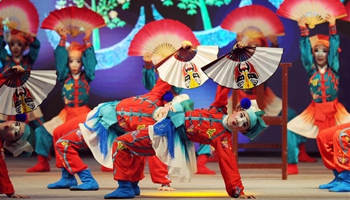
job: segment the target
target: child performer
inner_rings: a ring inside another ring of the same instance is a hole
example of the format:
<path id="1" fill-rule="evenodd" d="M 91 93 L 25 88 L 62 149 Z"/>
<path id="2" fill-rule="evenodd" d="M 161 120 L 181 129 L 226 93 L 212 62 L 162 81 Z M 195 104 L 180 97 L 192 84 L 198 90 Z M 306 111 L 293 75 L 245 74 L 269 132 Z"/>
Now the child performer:
<path id="1" fill-rule="evenodd" d="M 54 130 L 59 127 L 64 129 L 68 132 L 75 129 L 74 127 L 65 125 L 65 123 L 74 118 L 81 115 L 85 118 L 87 114 L 91 109 L 87 106 L 90 93 L 90 83 L 95 79 L 95 68 L 97 64 L 93 47 L 90 41 L 91 30 L 85 30 L 84 45 L 81 45 L 76 42 L 72 42 L 66 50 L 67 32 L 65 28 L 60 28 L 56 31 L 61 37 L 60 43 L 55 50 L 55 54 L 57 75 L 57 79 L 60 83 L 62 88 L 62 96 L 65 106 L 58 115 L 35 130 L 36 134 L 36 142 L 35 150 L 38 155 L 38 163 L 31 168 L 27 169 L 27 172 L 45 172 L 50 171 L 49 158 L 50 149 L 52 145 L 52 137 Z M 86 120 L 81 121 L 77 121 L 75 127 L 78 127 L 78 124 Z M 84 65 L 84 71 L 82 68 Z"/>
<path id="2" fill-rule="evenodd" d="M 81 159 L 77 151 L 83 148 L 89 147 L 94 156 L 101 164 L 111 168 L 112 166 L 112 159 L 111 150 L 108 143 L 113 141 L 115 137 L 131 131 L 141 129 L 155 123 L 158 118 L 157 110 L 165 104 L 164 99 L 164 94 L 171 89 L 171 86 L 158 78 L 156 85 L 150 92 L 143 95 L 129 98 L 119 101 L 109 102 L 100 104 L 89 113 L 84 124 L 80 124 L 80 126 L 76 131 L 72 131 L 59 138 L 55 144 L 56 157 L 56 166 L 62 170 L 62 176 L 60 180 L 47 186 L 50 189 L 55 189 L 68 188 L 71 190 L 95 190 L 99 188 L 98 184 L 92 176 L 88 167 Z M 78 186 L 74 175 L 77 172 L 83 183 Z M 170 183 L 170 179 L 165 179 L 165 183 L 162 182 L 159 184 L 166 185 Z M 143 172 L 145 166 L 136 167 Z"/>
<path id="3" fill-rule="evenodd" d="M 226 186 L 226 190 L 229 196 L 237 198 L 249 198 L 254 199 L 254 195 L 245 195 L 243 191 L 244 189 L 240 176 L 235 158 L 232 151 L 231 146 L 232 131 L 237 130 L 251 138 L 256 137 L 262 130 L 266 128 L 266 125 L 260 116 L 263 112 L 261 111 L 255 112 L 251 109 L 245 110 L 239 105 L 233 114 L 227 115 L 226 108 L 228 96 L 231 89 L 222 86 L 218 86 L 215 100 L 208 109 L 199 109 L 183 112 L 175 113 L 169 112 L 166 118 L 152 126 L 117 137 L 113 144 L 113 166 L 115 171 L 114 178 L 118 183 L 119 187 L 110 194 L 105 195 L 104 199 L 125 198 L 135 198 L 135 188 L 144 176 L 136 166 L 143 165 L 143 161 L 142 156 L 157 155 L 164 162 L 172 158 L 166 158 L 159 156 L 159 152 L 163 151 L 167 155 L 174 155 L 174 149 L 178 149 L 176 144 L 183 144 L 189 141 L 212 145 L 216 150 L 219 162 L 220 170 Z M 158 145 L 162 150 L 158 149 L 153 143 L 152 137 L 153 133 L 168 140 L 167 151 L 164 151 L 164 145 Z M 167 106 L 168 111 L 178 111 L 178 109 L 172 109 Z M 191 160 L 191 156 L 187 155 L 181 155 Z M 177 143 L 174 138 L 182 138 Z M 193 169 L 190 164 L 186 164 L 189 168 Z M 188 146 L 180 148 L 188 150 Z M 185 175 L 189 173 L 181 173 Z M 166 113 L 166 110 L 161 112 Z"/>
<path id="4" fill-rule="evenodd" d="M 329 189 L 330 192 L 350 192 L 350 150 L 350 123 L 344 124 L 325 129 L 322 131 L 320 131 L 316 138 L 318 147 L 322 157 L 323 162 L 326 168 L 331 169 L 335 177 L 331 182 L 319 186 L 320 189 Z"/>
<path id="5" fill-rule="evenodd" d="M 261 108 L 265 113 L 266 116 L 277 116 L 281 115 L 282 107 L 282 100 L 278 97 L 275 94 L 268 85 L 266 81 L 264 84 L 264 96 L 263 103 Z M 268 38 L 271 42 L 271 47 L 278 47 L 278 41 L 276 37 L 272 36 L 268 37 L 252 38 L 245 36 L 241 33 L 237 33 L 237 41 L 244 41 L 248 46 L 253 47 L 268 47 Z M 308 156 L 305 147 L 306 139 L 301 141 L 297 148 L 288 148 L 288 158 L 291 162 L 297 157 L 300 162 L 316 162 L 317 160 Z M 238 90 L 237 95 L 238 99 L 246 98 L 253 99 L 257 99 L 256 88 L 248 90 Z M 288 139 L 288 143 L 292 145 L 300 142 L 294 141 L 298 139 L 293 136 L 296 134 L 289 130 L 287 130 Z M 296 111 L 288 107 L 288 121 L 292 120 L 296 115 L 297 117 Z M 229 114 L 232 110 L 232 99 L 230 96 L 229 101 L 228 108 Z M 298 173 L 292 168 L 288 168 L 287 174 L 293 174 Z"/>
<path id="6" fill-rule="evenodd" d="M 142 70 L 143 76 L 143 83 L 146 89 L 150 90 L 151 89 L 152 89 L 155 83 L 157 74 L 152 62 L 151 57 L 152 59 L 152 54 L 150 53 L 145 53 L 144 57 L 143 58 L 144 62 L 144 66 Z M 206 165 L 209 156 L 211 155 L 210 150 L 210 145 L 208 145 L 200 144 L 197 153 L 198 158 L 197 163 L 197 174 L 215 174 L 215 171 L 210 170 Z M 153 157 L 149 157 L 148 162 L 150 166 L 150 170 L 152 171 L 153 166 L 158 165 L 164 165 L 163 169 L 167 169 L 167 166 L 162 163 L 157 162 L 158 158 L 155 156 Z M 179 87 L 172 86 L 172 87 L 170 91 L 174 96 L 178 95 L 184 90 L 181 88 L 177 88 Z M 152 180 L 154 183 L 153 177 L 151 171 Z"/>
<path id="7" fill-rule="evenodd" d="M 288 123 L 288 130 L 289 130 L 297 134 L 288 135 L 288 149 L 293 152 L 298 152 L 298 147 L 301 143 L 305 142 L 306 138 L 316 138 L 319 132 L 327 128 L 340 124 L 350 122 L 350 115 L 342 104 L 338 102 L 339 67 L 338 53 L 339 47 L 339 37 L 337 33 L 334 16 L 328 14 L 325 19 L 325 20 L 329 22 L 329 29 L 330 37 L 325 35 L 318 35 L 308 38 L 309 30 L 306 24 L 306 19 L 302 18 L 297 21 L 301 31 L 300 47 L 301 51 L 301 58 L 305 69 L 310 78 L 309 85 L 312 98 L 312 102 L 303 112 Z M 297 155 L 288 155 L 288 171 L 297 174 L 299 169 L 297 167 L 298 159 Z"/>
<path id="8" fill-rule="evenodd" d="M 26 71 L 30 71 L 32 67 L 38 56 L 40 48 L 40 42 L 37 38 L 16 30 L 12 30 L 6 33 L 4 38 L 4 28 L 2 23 L 0 23 L 0 60 L 3 66 L 2 77 L 6 79 L 8 75 L 14 71 L 10 70 L 13 69 L 19 72 Z M 34 130 L 44 122 L 43 115 L 39 107 L 33 111 L 26 114 L 26 121 L 33 130 Z M 9 116 L 0 114 L 0 122 L 11 120 L 15 120 L 17 116 Z M 11 54 L 12 55 L 8 55 L 6 48 L 5 50 L 4 39 L 9 47 Z M 29 52 L 24 55 L 24 51 L 29 48 Z"/>
<path id="9" fill-rule="evenodd" d="M 5 161 L 4 147 L 10 151 L 15 156 L 19 156 L 19 155 L 27 157 L 30 156 L 33 150 L 32 144 L 34 141 L 34 133 L 29 126 L 22 122 L 14 121 L 8 121 L 0 123 L 0 184 L 0 194 L 6 194 L 10 198 L 30 198 L 24 195 L 16 194 L 13 186 L 10 180 L 8 173 L 7 167 Z"/>

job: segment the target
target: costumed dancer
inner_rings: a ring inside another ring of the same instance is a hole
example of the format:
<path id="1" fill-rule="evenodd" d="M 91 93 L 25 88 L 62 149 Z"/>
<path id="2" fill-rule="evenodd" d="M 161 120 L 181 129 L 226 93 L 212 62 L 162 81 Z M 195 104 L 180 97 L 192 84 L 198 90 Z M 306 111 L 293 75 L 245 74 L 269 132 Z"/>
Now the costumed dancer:
<path id="1" fill-rule="evenodd" d="M 11 30 L 6 33 L 4 38 L 4 28 L 2 23 L 0 23 L 0 59 L 3 67 L 2 76 L 6 79 L 14 70 L 17 72 L 30 71 L 32 67 L 38 56 L 40 48 L 40 44 L 39 40 L 35 37 L 23 32 L 16 30 Z M 38 127 L 43 124 L 44 120 L 40 107 L 39 107 L 33 111 L 25 113 L 26 117 L 17 116 L 21 118 L 26 118 L 26 123 L 34 130 Z M 16 115 L 8 115 L 0 114 L 0 122 L 11 120 L 16 120 L 16 119 Z M 10 56 L 5 48 L 5 40 L 9 47 L 11 54 Z M 24 54 L 25 50 L 29 48 L 29 52 L 26 54 Z M 21 103 L 17 109 L 21 109 L 22 104 Z"/>
<path id="2" fill-rule="evenodd" d="M 268 88 L 268 82 L 264 82 L 264 96 L 261 108 L 265 113 L 266 116 L 280 116 L 282 111 L 282 99 L 275 95 L 275 94 L 269 86 Z M 293 144 L 300 143 L 297 148 L 288 148 L 288 155 L 297 155 L 299 162 L 317 162 L 317 159 L 311 157 L 307 154 L 305 146 L 306 140 L 299 142 L 299 138 L 294 137 L 295 133 L 288 129 L 287 131 L 288 143 L 292 143 L 288 146 L 293 146 Z M 237 36 L 237 41 L 244 41 L 248 46 L 253 47 L 268 47 L 268 39 L 271 41 L 272 47 L 278 47 L 278 42 L 277 38 L 272 36 L 268 37 L 253 38 L 245 37 L 240 32 Z M 237 99 L 247 98 L 252 99 L 257 99 L 257 95 L 256 88 L 248 90 L 237 90 Z M 293 118 L 297 116 L 296 111 L 288 106 L 288 121 L 292 120 Z M 232 112 L 232 95 L 227 102 L 229 102 L 228 107 L 228 113 Z M 288 168 L 287 174 L 295 174 L 294 168 Z M 295 158 L 291 156 L 288 156 L 288 159 Z"/>
<path id="3" fill-rule="evenodd" d="M 162 112 L 167 113 L 167 117 L 156 124 L 140 130 L 134 131 L 116 138 L 113 144 L 113 166 L 115 171 L 114 178 L 118 183 L 119 187 L 111 193 L 105 195 L 105 199 L 135 198 L 135 188 L 144 177 L 137 166 L 143 164 L 143 156 L 157 155 L 161 160 L 170 166 L 169 172 L 173 170 L 178 173 L 180 180 L 189 182 L 191 173 L 196 172 L 195 157 L 192 142 L 196 142 L 211 145 L 216 149 L 219 161 L 220 170 L 226 186 L 226 191 L 230 197 L 241 198 L 256 198 L 252 195 L 245 195 L 243 187 L 235 158 L 233 154 L 231 145 L 232 131 L 236 129 L 247 136 L 253 138 L 257 136 L 266 126 L 260 116 L 264 111 L 255 111 L 252 109 L 245 110 L 239 105 L 233 114 L 227 115 L 226 108 L 228 95 L 231 89 L 222 86 L 218 86 L 215 100 L 208 109 L 196 109 L 192 111 L 193 105 L 190 100 L 180 102 L 180 106 L 174 106 L 174 108 L 164 108 Z"/>
<path id="4" fill-rule="evenodd" d="M 283 24 L 276 14 L 266 7 L 258 5 L 251 5 L 249 6 L 245 6 L 234 10 L 226 16 L 221 25 L 222 28 L 229 30 L 237 34 L 236 38 L 237 42 L 243 42 L 249 47 L 269 47 L 269 40 L 272 47 L 279 47 L 277 36 L 283 36 L 285 33 Z M 282 101 L 273 91 L 268 85 L 266 81 L 264 84 L 264 95 L 262 103 L 260 107 L 265 113 L 266 116 L 277 116 L 281 115 L 282 107 Z M 257 100 L 257 92 L 255 87 L 251 89 L 243 89 L 237 90 L 237 99 L 238 101 L 243 98 L 248 98 L 252 100 Z M 292 109 L 288 107 L 288 121 L 296 116 L 296 112 Z M 228 102 L 227 109 L 228 107 L 228 113 L 232 113 L 232 96 L 230 96 Z M 248 71 L 240 71 L 246 73 L 252 73 L 256 70 L 246 67 Z M 305 158 L 301 158 L 300 160 L 308 161 L 307 153 L 299 155 L 305 155 Z M 210 160 L 215 161 L 215 150 L 214 155 Z M 256 23 L 258 19 L 260 23 Z M 237 75 L 244 74 L 242 73 Z"/>
<path id="5" fill-rule="evenodd" d="M 144 66 L 142 70 L 143 76 L 143 83 L 146 89 L 150 90 L 154 85 L 156 80 L 156 68 L 155 70 L 151 57 L 152 59 L 152 54 L 150 53 L 146 53 L 143 57 L 144 62 L 145 62 Z M 206 165 L 208 158 L 211 154 L 210 149 L 210 145 L 208 145 L 200 144 L 198 149 L 197 152 L 197 174 L 216 174 L 215 171 L 210 170 Z M 164 170 L 168 167 L 167 166 L 160 162 L 158 158 L 155 156 L 152 157 L 148 157 L 152 159 L 150 163 L 150 159 L 148 159 L 148 162 L 150 166 L 150 171 L 157 165 L 162 165 Z M 172 86 L 171 90 L 170 91 L 174 96 L 179 95 L 183 90 L 184 89 L 178 87 Z M 153 179 L 152 172 L 151 173 L 152 181 L 155 182 Z"/>
<path id="6" fill-rule="evenodd" d="M 98 185 L 92 176 L 88 167 L 81 159 L 77 151 L 83 148 L 89 148 L 97 161 L 101 164 L 109 168 L 113 168 L 111 149 L 111 144 L 116 137 L 130 131 L 141 129 L 155 123 L 159 114 L 159 109 L 165 104 L 164 99 L 164 95 L 171 89 L 171 85 L 159 79 L 152 90 L 146 94 L 129 98 L 119 101 L 109 102 L 100 104 L 89 113 L 85 123 L 79 125 L 79 129 L 70 132 L 58 139 L 55 145 L 56 157 L 56 166 L 62 170 L 62 176 L 60 180 L 47 186 L 50 189 L 55 189 L 68 188 L 71 190 L 91 190 L 98 189 Z M 77 172 L 83 183 L 78 186 L 74 175 Z M 139 165 L 137 168 L 143 173 L 144 169 L 144 165 Z M 170 179 L 167 179 L 165 183 L 159 183 L 162 185 L 166 185 L 170 183 Z"/>
<path id="7" fill-rule="evenodd" d="M 319 150 L 322 157 L 323 162 L 326 168 L 331 169 L 334 175 L 334 179 L 330 182 L 326 184 L 319 185 L 319 189 L 327 189 L 331 192 L 350 192 L 350 150 L 350 123 L 344 124 L 325 129 L 319 132 L 316 139 Z"/>
<path id="8" fill-rule="evenodd" d="M 91 31 L 87 29 L 84 39 L 83 38 L 84 44 L 82 45 L 73 41 L 67 49 L 66 47 L 67 35 L 67 31 L 64 27 L 57 29 L 57 32 L 61 38 L 59 44 L 54 51 L 57 75 L 57 79 L 60 83 L 62 88 L 62 98 L 65 106 L 58 115 L 35 130 L 36 134 L 36 142 L 35 151 L 38 156 L 38 163 L 34 166 L 28 169 L 27 172 L 45 172 L 50 171 L 49 158 L 51 146 L 53 141 L 54 130 L 58 127 L 67 131 L 63 131 L 68 134 L 69 130 L 73 130 L 78 127 L 78 124 L 84 122 L 85 119 L 75 122 L 75 126 L 72 127 L 72 124 L 66 125 L 65 123 L 81 115 L 85 118 L 87 114 L 91 109 L 87 106 L 90 93 L 90 83 L 95 79 L 95 69 L 97 62 L 94 50 L 90 40 Z M 54 136 L 59 138 L 61 136 Z M 82 68 L 84 65 L 84 71 Z"/>
<path id="9" fill-rule="evenodd" d="M 34 133 L 29 126 L 22 122 L 16 121 L 8 121 L 0 123 L 0 184 L 0 194 L 6 194 L 10 198 L 30 198 L 25 195 L 16 194 L 13 186 L 10 179 L 5 161 L 4 147 L 5 148 L 10 151 L 14 156 L 18 156 L 29 157 L 34 149 L 33 147 L 34 139 Z"/>
<path id="10" fill-rule="evenodd" d="M 301 18 L 297 21 L 301 31 L 300 47 L 301 51 L 301 59 L 304 67 L 309 77 L 309 85 L 312 98 L 312 103 L 299 115 L 290 121 L 287 126 L 288 130 L 295 133 L 288 135 L 288 152 L 296 152 L 296 154 L 288 154 L 288 172 L 291 174 L 298 174 L 298 169 L 297 165 L 298 161 L 298 147 L 301 143 L 305 143 L 307 138 L 316 138 L 319 132 L 325 129 L 333 126 L 350 122 L 350 115 L 342 104 L 338 102 L 339 67 L 338 52 L 339 54 L 339 36 L 336 29 L 335 18 L 329 14 L 324 18 L 329 24 L 329 36 L 319 34 L 311 37 L 309 37 L 309 30 L 305 18 Z"/>

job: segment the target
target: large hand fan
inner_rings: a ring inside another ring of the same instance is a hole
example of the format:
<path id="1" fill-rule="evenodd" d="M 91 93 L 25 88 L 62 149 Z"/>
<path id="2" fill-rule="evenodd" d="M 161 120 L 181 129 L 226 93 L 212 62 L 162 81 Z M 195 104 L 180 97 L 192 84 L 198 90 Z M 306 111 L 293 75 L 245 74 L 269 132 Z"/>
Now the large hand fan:
<path id="1" fill-rule="evenodd" d="M 347 16 L 339 19 L 350 22 L 350 3 L 349 2 L 345 5 L 345 9 L 347 14 Z"/>
<path id="2" fill-rule="evenodd" d="M 344 17 L 347 15 L 344 5 L 338 0 L 301 0 L 303 1 L 297 0 L 285 0 L 280 6 L 276 13 L 281 16 L 290 19 L 298 21 L 299 19 L 304 17 L 306 18 L 306 22 L 311 29 L 315 27 L 315 25 L 325 22 L 325 15 L 329 14 L 333 15 L 336 19 Z"/>
<path id="3" fill-rule="evenodd" d="M 245 6 L 234 10 L 226 16 L 221 24 L 221 28 L 237 33 L 242 33 L 245 37 L 256 38 L 265 37 L 273 35 L 274 36 L 279 36 L 284 35 L 284 27 L 282 23 L 275 13 L 263 6 L 257 5 L 252 5 L 248 6 Z"/>
<path id="4" fill-rule="evenodd" d="M 185 49 L 181 48 L 177 51 L 159 66 L 157 69 L 159 73 L 159 77 L 163 80 L 174 86 L 186 89 L 190 89 L 198 87 L 202 85 L 208 78 L 206 74 L 200 68 L 216 59 L 219 50 L 217 46 L 198 46 L 196 50 L 192 49 Z"/>
<path id="5" fill-rule="evenodd" d="M 45 29 L 56 30 L 59 28 L 66 28 L 69 34 L 73 37 L 83 33 L 87 30 L 92 30 L 96 28 L 100 28 L 106 26 L 105 22 L 102 16 L 88 8 L 80 8 L 73 6 L 69 6 L 71 7 L 66 7 L 62 9 L 53 11 L 46 17 L 42 23 L 41 28 Z"/>
<path id="6" fill-rule="evenodd" d="M 212 79 L 217 83 L 223 86 L 235 89 L 250 89 L 254 87 L 258 86 L 268 80 L 275 72 L 280 62 L 282 56 L 283 50 L 282 48 L 256 47 L 247 47 L 242 49 L 238 48 L 232 50 L 228 53 L 207 65 L 201 69 Z"/>
<path id="7" fill-rule="evenodd" d="M 25 113 L 30 112 L 36 109 L 42 102 L 52 90 L 56 83 L 56 70 L 31 70 L 30 72 L 26 71 L 19 73 L 14 72 L 10 76 L 0 88 L 0 113 L 7 115 L 13 115 Z"/>
<path id="8" fill-rule="evenodd" d="M 28 0 L 3 0 L 1 1 L 0 2 L 0 19 L 2 19 L 2 24 L 6 25 L 9 29 L 15 29 L 19 31 L 23 32 L 36 36 L 39 24 L 39 15 L 34 5 Z"/>
<path id="9" fill-rule="evenodd" d="M 191 42 L 193 46 L 198 46 L 199 42 L 190 28 L 178 21 L 169 19 L 162 19 L 164 20 L 153 21 L 145 25 L 135 36 L 131 42 L 128 53 L 129 56 L 142 56 L 146 53 L 152 53 L 152 60 L 156 62 L 155 64 L 172 54 L 181 47 L 182 41 L 187 40 Z"/>

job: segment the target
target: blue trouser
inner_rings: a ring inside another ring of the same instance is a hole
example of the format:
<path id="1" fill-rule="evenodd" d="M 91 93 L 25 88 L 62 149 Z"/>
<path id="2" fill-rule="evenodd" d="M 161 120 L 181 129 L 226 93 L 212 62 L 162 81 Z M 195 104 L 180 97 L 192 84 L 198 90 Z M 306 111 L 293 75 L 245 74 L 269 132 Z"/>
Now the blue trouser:
<path id="1" fill-rule="evenodd" d="M 299 147 L 300 144 L 302 143 L 306 143 L 307 139 L 305 137 L 295 133 L 289 130 L 287 130 L 287 162 L 290 164 L 294 164 L 298 163 Z M 292 119 L 297 116 L 296 112 L 292 109 L 288 107 L 288 122 Z"/>
<path id="2" fill-rule="evenodd" d="M 35 152 L 39 155 L 41 155 L 45 157 L 48 157 L 50 153 L 51 147 L 53 144 L 53 139 L 52 135 L 46 130 L 46 128 L 42 125 L 35 129 Z"/>

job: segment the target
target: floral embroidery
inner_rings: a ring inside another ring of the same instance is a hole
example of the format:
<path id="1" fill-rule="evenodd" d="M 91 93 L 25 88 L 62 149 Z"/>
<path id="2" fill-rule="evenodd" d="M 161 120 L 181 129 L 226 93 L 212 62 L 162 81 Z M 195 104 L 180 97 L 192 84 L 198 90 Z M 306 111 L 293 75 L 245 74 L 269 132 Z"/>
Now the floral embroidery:
<path id="1" fill-rule="evenodd" d="M 188 128 L 187 126 L 186 132 L 189 134 L 193 135 L 194 131 L 194 126 L 192 123 Z"/>
<path id="2" fill-rule="evenodd" d="M 60 143 L 63 145 L 61 146 L 68 147 L 69 145 L 69 143 L 65 141 Z"/>
<path id="3" fill-rule="evenodd" d="M 207 133 L 208 137 L 208 138 L 212 138 L 213 135 L 216 131 L 215 127 L 214 129 L 208 129 L 206 133 Z"/>
<path id="4" fill-rule="evenodd" d="M 137 126 L 137 130 L 140 130 L 145 128 L 147 126 L 144 124 L 139 125 Z"/>
<path id="5" fill-rule="evenodd" d="M 223 139 L 222 137 L 221 146 L 224 148 L 229 148 L 228 139 L 229 138 L 224 137 Z"/>
<path id="6" fill-rule="evenodd" d="M 71 84 L 64 84 L 65 89 L 69 91 L 70 90 L 72 90 L 73 84 L 74 83 L 69 83 Z"/>
<path id="7" fill-rule="evenodd" d="M 118 150 L 122 150 L 126 149 L 126 148 L 123 143 L 124 142 L 118 141 L 117 144 L 117 148 Z"/>

